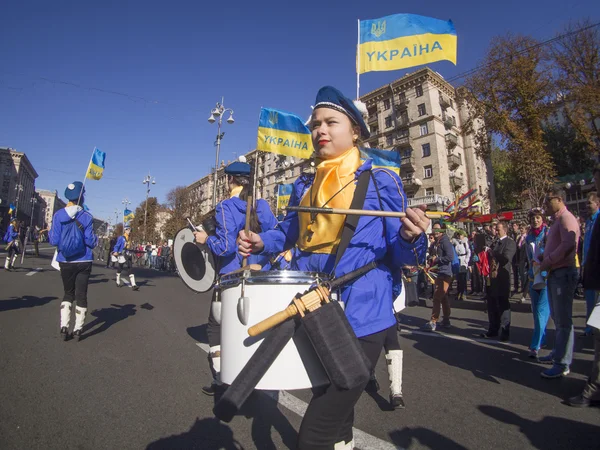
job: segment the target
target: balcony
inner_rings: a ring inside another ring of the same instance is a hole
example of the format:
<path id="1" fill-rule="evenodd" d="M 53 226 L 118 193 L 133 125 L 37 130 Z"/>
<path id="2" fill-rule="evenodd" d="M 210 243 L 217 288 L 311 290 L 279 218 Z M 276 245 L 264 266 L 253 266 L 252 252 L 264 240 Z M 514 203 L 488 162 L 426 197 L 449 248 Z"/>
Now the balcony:
<path id="1" fill-rule="evenodd" d="M 458 145 L 458 140 L 457 136 L 451 133 L 447 133 L 445 136 L 445 139 L 447 147 L 450 150 L 454 148 Z"/>
<path id="2" fill-rule="evenodd" d="M 451 171 L 456 170 L 461 164 L 462 166 L 462 160 L 461 155 L 452 153 L 449 153 L 447 157 L 448 166 Z"/>
<path id="3" fill-rule="evenodd" d="M 404 169 L 415 168 L 416 166 L 416 159 L 414 155 L 409 155 L 411 156 L 405 156 L 401 157 L 401 168 Z"/>
<path id="4" fill-rule="evenodd" d="M 414 191 L 418 190 L 421 185 L 416 182 L 416 177 L 415 179 L 414 174 L 409 174 L 411 175 L 405 175 L 401 177 L 401 178 L 403 185 L 405 191 Z"/>
<path id="5" fill-rule="evenodd" d="M 442 118 L 442 120 L 446 129 L 447 130 L 451 130 L 454 125 L 454 124 L 450 116 L 443 115 Z"/>
<path id="6" fill-rule="evenodd" d="M 452 106 L 450 99 L 446 96 L 442 94 L 440 94 L 439 99 L 440 106 L 445 109 Z"/>
<path id="7" fill-rule="evenodd" d="M 456 187 L 460 187 L 464 186 L 464 180 L 462 176 L 458 175 L 450 175 L 450 181 L 452 186 Z"/>
<path id="8" fill-rule="evenodd" d="M 430 195 L 419 197 L 415 197 L 411 199 L 408 199 L 408 207 L 414 207 L 422 205 L 429 205 L 427 206 L 436 205 L 440 207 L 449 204 L 449 199 L 446 197 L 439 194 Z"/>
<path id="9" fill-rule="evenodd" d="M 397 119 L 396 124 L 397 127 L 409 127 L 410 125 L 410 120 L 406 117 L 401 117 Z"/>
<path id="10" fill-rule="evenodd" d="M 409 136 L 396 136 L 394 140 L 395 144 L 399 147 L 403 147 L 411 145 L 410 144 L 410 140 Z"/>
<path id="11" fill-rule="evenodd" d="M 369 115 L 367 121 L 368 124 L 377 123 L 378 123 L 378 114 L 372 114 L 374 115 Z"/>
<path id="12" fill-rule="evenodd" d="M 396 110 L 405 110 L 408 106 L 410 101 L 408 98 L 404 97 L 401 98 L 395 102 L 394 106 Z"/>

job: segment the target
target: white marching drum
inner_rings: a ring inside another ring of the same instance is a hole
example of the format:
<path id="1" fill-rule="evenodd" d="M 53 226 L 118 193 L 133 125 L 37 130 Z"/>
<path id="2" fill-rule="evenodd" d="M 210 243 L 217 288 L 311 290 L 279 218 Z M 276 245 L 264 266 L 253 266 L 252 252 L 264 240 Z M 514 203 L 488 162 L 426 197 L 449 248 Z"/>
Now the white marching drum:
<path id="1" fill-rule="evenodd" d="M 220 281 L 221 296 L 221 380 L 227 384 L 231 384 L 262 342 L 266 334 L 256 337 L 249 337 L 248 332 L 249 327 L 286 308 L 298 292 L 303 292 L 317 281 L 325 281 L 324 277 L 314 273 L 290 271 L 274 271 L 270 272 L 246 272 L 249 276 L 239 273 L 223 276 Z M 283 390 L 304 389 L 328 384 L 329 380 L 302 326 L 298 330 L 257 385 L 255 389 L 270 390 Z"/>

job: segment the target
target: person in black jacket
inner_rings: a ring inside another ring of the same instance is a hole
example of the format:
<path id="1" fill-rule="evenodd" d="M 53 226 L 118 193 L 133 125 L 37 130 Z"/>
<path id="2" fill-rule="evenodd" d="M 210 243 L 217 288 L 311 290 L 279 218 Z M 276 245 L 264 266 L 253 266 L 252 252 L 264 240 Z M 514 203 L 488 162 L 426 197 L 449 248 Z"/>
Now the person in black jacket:
<path id="1" fill-rule="evenodd" d="M 491 281 L 488 304 L 488 309 L 489 327 L 487 332 L 480 336 L 485 338 L 498 337 L 499 333 L 501 341 L 507 341 L 509 337 L 511 317 L 510 316 L 510 305 L 509 301 L 511 290 L 511 269 L 513 258 L 517 250 L 515 241 L 508 236 L 508 224 L 502 220 L 496 225 L 498 234 L 498 239 L 492 248 L 492 261 L 490 262 L 491 272 Z"/>
<path id="2" fill-rule="evenodd" d="M 568 399 L 567 402 L 570 406 L 579 407 L 587 407 L 596 404 L 600 404 L 600 330 L 596 328 L 593 329 L 594 343 L 594 360 L 592 366 L 592 371 L 582 392 L 577 396 Z M 599 304 L 600 280 L 600 251 L 600 220 L 596 220 L 592 233 L 589 249 L 587 253 L 583 270 L 583 289 L 596 290 L 596 304 L 595 309 L 600 308 Z M 600 162 L 594 167 L 594 175 L 597 192 L 600 193 Z"/>
<path id="3" fill-rule="evenodd" d="M 452 264 L 454 256 L 454 248 L 443 227 L 438 223 L 433 225 L 434 242 L 430 252 L 430 257 L 433 257 L 432 264 L 438 266 L 437 273 L 437 277 L 435 281 L 435 288 L 431 320 L 424 325 L 423 329 L 427 331 L 435 331 L 440 317 L 440 305 L 443 312 L 443 319 L 440 325 L 445 328 L 449 328 L 451 311 L 448 295 L 448 291 L 453 279 Z"/>

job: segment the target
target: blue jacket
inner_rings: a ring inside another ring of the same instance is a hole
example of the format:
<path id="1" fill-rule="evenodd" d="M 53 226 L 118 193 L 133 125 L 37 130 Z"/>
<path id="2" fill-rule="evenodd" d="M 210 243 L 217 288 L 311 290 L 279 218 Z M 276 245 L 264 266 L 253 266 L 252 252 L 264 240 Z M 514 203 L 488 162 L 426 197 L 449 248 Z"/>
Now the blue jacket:
<path id="1" fill-rule="evenodd" d="M 66 260 L 59 250 L 57 257 L 58 262 L 93 262 L 92 249 L 96 247 L 97 243 L 97 237 L 93 230 L 93 217 L 89 212 L 84 211 L 82 207 L 74 205 L 61 209 L 53 215 L 52 227 L 49 233 L 49 240 L 51 245 L 58 246 L 60 242 L 63 222 L 67 222 L 74 217 L 80 222 L 84 229 L 84 238 L 86 247 L 86 252 L 84 256 L 76 259 Z"/>
<path id="2" fill-rule="evenodd" d="M 216 207 L 216 212 L 215 219 L 217 223 L 216 230 L 216 235 L 207 237 L 207 244 L 218 260 L 219 274 L 226 274 L 242 267 L 242 258 L 237 251 L 237 246 L 236 242 L 239 232 L 245 228 L 246 202 L 237 197 L 233 197 L 220 202 Z M 256 212 L 263 231 L 271 230 L 277 225 L 277 221 L 270 209 L 268 204 L 265 200 L 259 199 L 256 203 Z M 268 262 L 271 255 L 267 253 L 263 253 L 259 255 L 251 255 L 248 259 L 248 264 L 259 264 L 264 267 Z"/>
<path id="3" fill-rule="evenodd" d="M 122 253 L 125 248 L 126 244 L 126 240 L 124 236 L 123 235 L 118 238 L 116 243 L 112 251 L 112 253 Z"/>
<path id="4" fill-rule="evenodd" d="M 361 216 L 358 221 L 357 228 L 344 254 L 335 270 L 335 276 L 338 277 L 376 260 L 381 262 L 378 267 L 343 288 L 340 296 L 345 304 L 345 313 L 357 337 L 361 337 L 381 331 L 395 325 L 396 321 L 393 312 L 393 273 L 398 272 L 402 266 L 421 264 L 424 260 L 427 244 L 424 233 L 413 243 L 408 243 L 398 235 L 403 223 L 397 218 L 388 218 Z M 402 212 L 407 208 L 407 201 L 400 178 L 390 170 L 375 168 L 373 174 L 376 180 L 384 210 Z M 263 251 L 272 254 L 291 248 L 295 245 L 300 233 L 297 212 L 289 212 L 276 229 L 261 234 L 265 247 Z M 292 263 L 293 270 L 331 273 L 335 260 L 336 254 L 320 254 L 300 251 L 296 249 Z M 314 175 L 302 175 L 294 184 L 289 204 L 293 206 L 298 206 L 302 197 L 314 181 Z M 381 210 L 380 203 L 375 186 L 370 179 L 364 204 L 364 210 Z M 372 161 L 368 158 L 354 175 L 356 180 L 362 171 L 372 169 Z M 385 220 L 385 233 L 383 226 Z"/>
<path id="5" fill-rule="evenodd" d="M 535 243 L 536 248 L 539 248 L 540 255 L 544 255 L 544 248 L 547 235 L 549 229 L 544 225 L 540 234 L 536 237 L 531 231 L 527 234 L 526 239 L 526 252 L 527 258 L 529 265 L 528 276 L 530 280 L 534 280 L 533 266 L 534 256 L 531 249 L 531 243 Z"/>
<path id="6" fill-rule="evenodd" d="M 582 266 L 584 265 L 586 258 L 587 254 L 589 250 L 591 240 L 592 232 L 595 223 L 600 213 L 600 210 L 594 214 L 586 221 L 585 230 L 584 242 L 583 249 L 583 257 Z"/>
<path id="7" fill-rule="evenodd" d="M 13 225 L 10 225 L 6 233 L 5 234 L 3 239 L 7 244 L 13 241 L 18 238 L 19 233 L 15 230 Z"/>
<path id="8" fill-rule="evenodd" d="M 454 276 L 452 269 L 452 262 L 454 258 L 454 254 L 455 250 L 453 245 L 448 236 L 444 233 L 441 238 L 439 242 L 437 240 L 433 245 L 434 249 L 438 268 L 438 274 L 442 274 L 450 277 Z"/>

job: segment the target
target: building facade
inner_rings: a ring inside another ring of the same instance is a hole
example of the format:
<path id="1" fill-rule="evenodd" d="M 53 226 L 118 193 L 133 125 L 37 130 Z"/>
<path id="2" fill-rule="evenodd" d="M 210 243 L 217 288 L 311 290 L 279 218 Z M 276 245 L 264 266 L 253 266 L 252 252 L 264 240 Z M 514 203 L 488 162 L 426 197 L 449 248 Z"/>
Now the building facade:
<path id="1" fill-rule="evenodd" d="M 368 114 L 367 122 L 372 135 L 366 142 L 369 146 L 397 152 L 401 155 L 401 177 L 410 206 L 426 205 L 431 209 L 442 209 L 459 195 L 472 188 L 476 189 L 483 202 L 481 213 L 489 213 L 490 205 L 489 196 L 490 176 L 485 161 L 475 154 L 474 133 L 462 131 L 468 117 L 466 106 L 457 103 L 457 90 L 439 74 L 428 68 L 424 68 L 394 81 L 362 96 L 361 100 L 367 105 Z M 474 123 L 475 127 L 484 125 Z"/>
<path id="2" fill-rule="evenodd" d="M 0 218 L 5 222 L 9 220 L 8 211 L 11 203 L 16 207 L 16 211 L 12 215 L 29 224 L 31 219 L 31 212 L 35 189 L 35 181 L 38 175 L 25 153 L 19 152 L 11 148 L 0 147 Z"/>
<path id="3" fill-rule="evenodd" d="M 53 215 L 59 210 L 66 207 L 66 203 L 59 197 L 57 191 L 52 191 L 40 189 L 35 190 L 44 201 L 46 205 L 44 216 L 45 224 L 45 228 L 51 229 L 52 223 Z"/>

